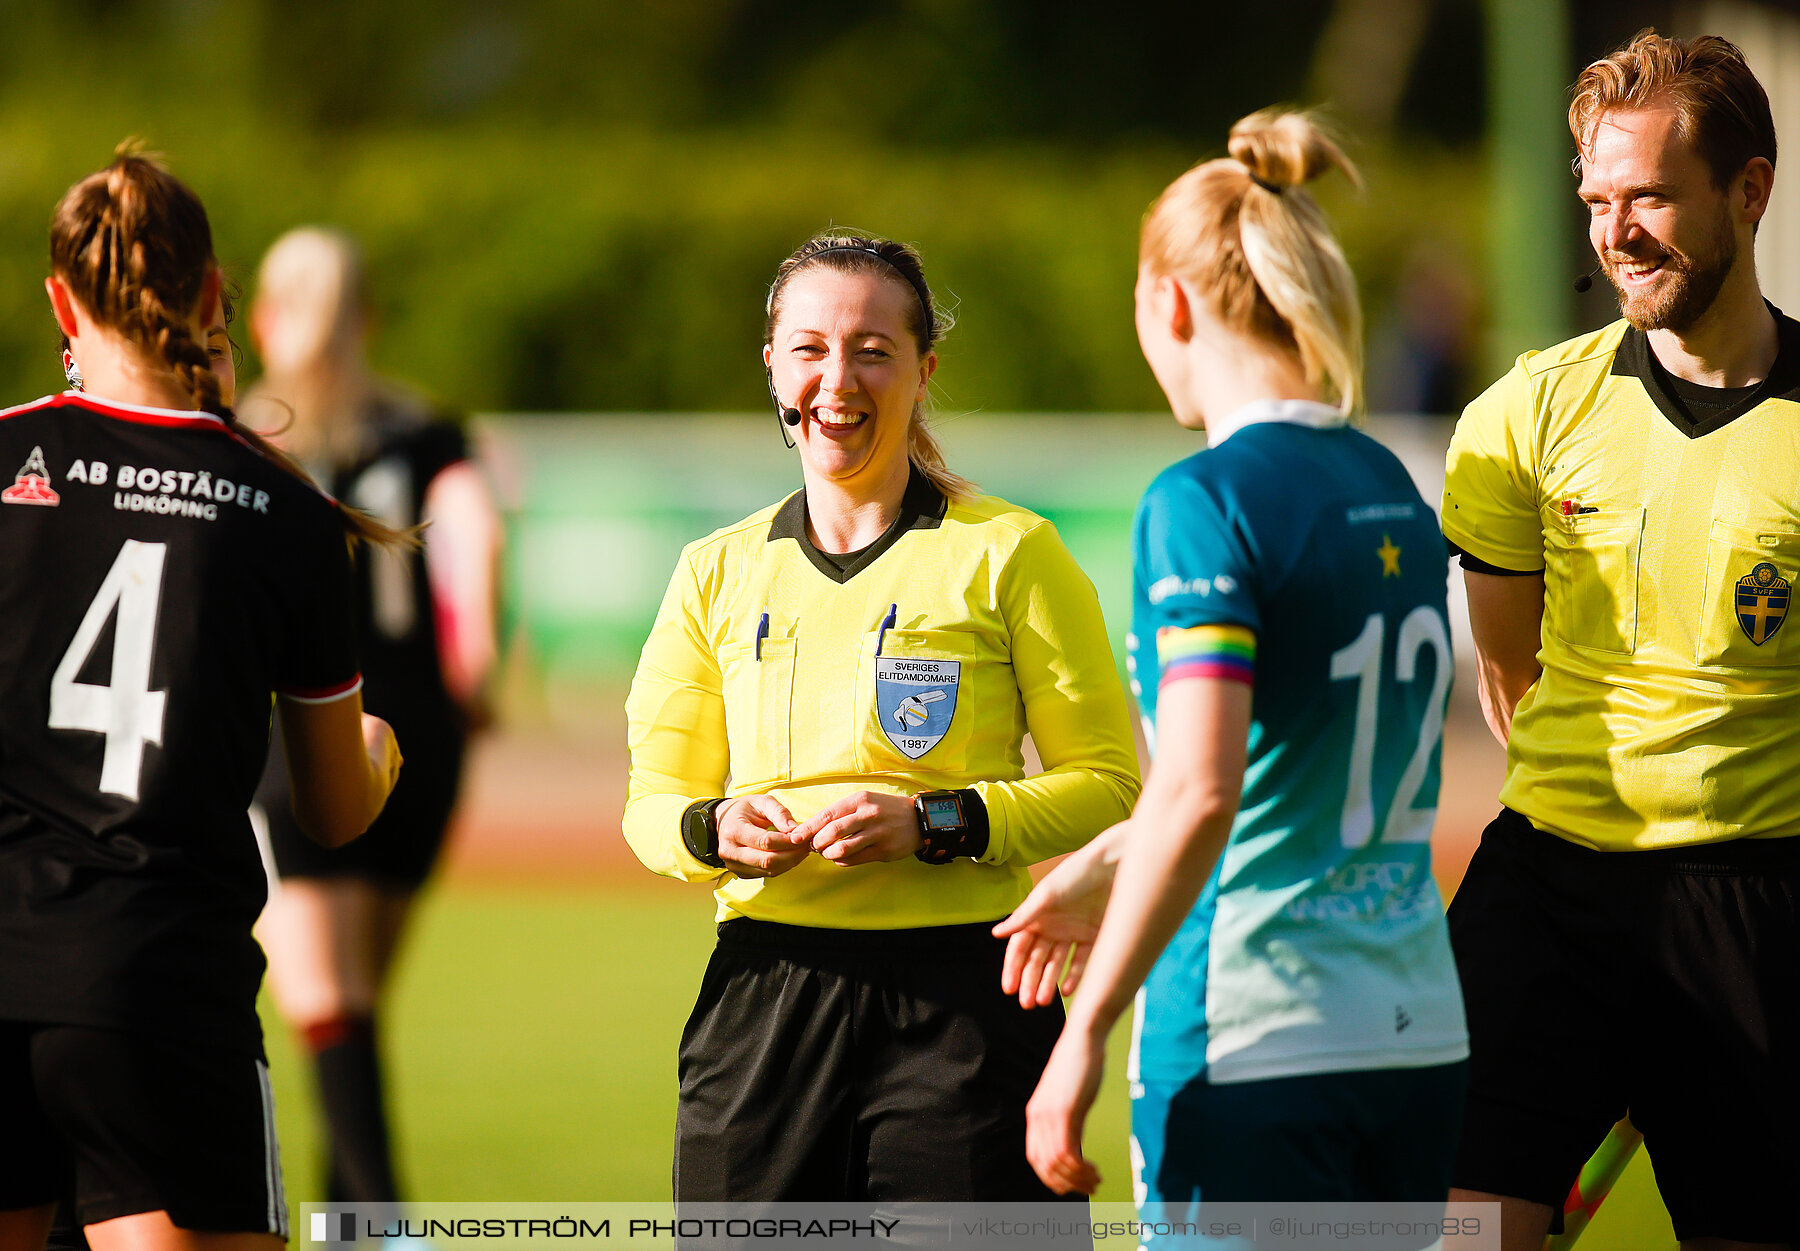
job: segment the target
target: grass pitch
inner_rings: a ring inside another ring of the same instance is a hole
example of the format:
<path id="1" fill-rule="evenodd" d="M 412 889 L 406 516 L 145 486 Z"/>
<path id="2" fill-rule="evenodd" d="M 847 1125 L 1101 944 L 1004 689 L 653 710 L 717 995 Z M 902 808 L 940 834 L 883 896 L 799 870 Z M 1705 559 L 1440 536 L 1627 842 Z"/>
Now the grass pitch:
<path id="1" fill-rule="evenodd" d="M 451 884 L 425 897 L 398 970 L 384 1038 L 402 1184 L 409 1198 L 450 1202 L 658 1201 L 669 1197 L 678 1039 L 713 941 L 709 892 L 644 875 L 634 880 L 573 885 Z M 298 1222 L 299 1204 L 323 1199 L 317 1128 L 305 1062 L 265 998 L 264 1013 L 289 1196 Z M 1637 1251 L 1675 1244 L 1642 1152 L 1581 1241 L 1582 1251 Z M 1109 1050 L 1107 1081 L 1085 1139 L 1105 1178 L 1098 1199 L 1130 1201 L 1123 1024 Z"/>

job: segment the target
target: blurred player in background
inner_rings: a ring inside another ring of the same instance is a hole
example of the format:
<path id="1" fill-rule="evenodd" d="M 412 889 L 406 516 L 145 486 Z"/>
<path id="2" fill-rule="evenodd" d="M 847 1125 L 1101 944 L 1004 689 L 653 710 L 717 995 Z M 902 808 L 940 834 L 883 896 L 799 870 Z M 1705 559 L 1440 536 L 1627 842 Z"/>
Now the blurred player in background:
<path id="1" fill-rule="evenodd" d="M 370 373 L 365 360 L 369 311 L 358 250 L 340 233 L 310 228 L 293 231 L 274 244 L 262 263 L 249 321 L 267 372 L 247 400 L 245 413 L 339 497 L 401 530 L 424 525 L 421 550 L 370 550 L 356 567 L 356 604 L 367 704 L 393 723 L 407 746 L 409 769 L 368 836 L 342 851 L 323 850 L 303 838 L 290 817 L 285 775 L 272 758 L 257 797 L 279 881 L 257 931 L 269 954 L 271 985 L 277 1004 L 301 1034 L 313 1059 L 329 1142 L 328 1199 L 391 1203 L 398 1198 L 383 1099 L 377 1028 L 378 1004 L 411 904 L 434 863 L 456 800 L 468 733 L 486 723 L 488 686 L 497 658 L 495 591 L 501 536 L 499 520 L 460 425 Z"/>
<path id="2" fill-rule="evenodd" d="M 720 937 L 681 1043 L 675 1179 L 676 1201 L 1038 1200 L 1050 1197 L 1024 1159 L 1024 1104 L 1055 1039 L 1061 1013 L 1028 1013 L 999 990 L 1002 944 L 987 931 L 1027 894 L 1029 864 L 1075 848 L 1126 814 L 1139 788 L 1129 720 L 1095 592 L 1048 521 L 975 489 L 948 470 L 922 412 L 944 325 L 913 249 L 888 240 L 820 235 L 780 265 L 767 302 L 764 359 L 781 429 L 797 440 L 804 490 L 685 548 L 641 658 L 627 706 L 633 767 L 623 833 L 653 871 L 715 887 Z M 1030 732 L 1045 772 L 1025 777 L 1020 740 Z"/>
<path id="3" fill-rule="evenodd" d="M 1800 563 L 1800 328 L 1760 295 L 1752 245 L 1773 184 L 1776 141 L 1768 99 L 1736 48 L 1720 38 L 1667 39 L 1648 32 L 1581 73 L 1569 114 L 1593 248 L 1619 295 L 1623 319 L 1598 332 L 1524 357 L 1464 413 L 1450 449 L 1442 522 L 1464 565 L 1485 713 L 1509 752 L 1502 813 L 1487 829 L 1450 912 L 1470 1018 L 1473 1066 L 1457 1183 L 1467 1198 L 1503 1198 L 1507 1248 L 1538 1247 L 1589 1150 L 1627 1110 L 1644 1136 L 1674 1228 L 1685 1244 L 1783 1244 L 1800 1238 L 1790 1186 L 1800 1171 L 1800 991 L 1800 769 L 1800 633 L 1783 629 Z"/>
<path id="4" fill-rule="evenodd" d="M 0 672 L 0 984 L 0 1249 L 30 1251 L 42 1244 L 57 1198 L 73 1193 L 75 1217 L 99 1251 L 275 1251 L 286 1232 L 286 1206 L 255 999 L 264 963 L 250 931 L 267 889 L 245 812 L 266 755 L 271 693 L 277 691 L 298 824 L 325 845 L 354 839 L 379 812 L 400 766 L 392 731 L 361 711 L 347 539 L 399 537 L 334 503 L 235 421 L 203 344 L 218 314 L 220 280 L 205 211 L 190 191 L 154 161 L 123 149 L 111 166 L 72 187 L 52 221 L 50 301 L 83 389 L 0 413 L 0 458 L 17 469 L 0 499 L 0 616 L 7 621 Z"/>
<path id="5" fill-rule="evenodd" d="M 1132 670 L 1156 755 L 1135 814 L 1056 867 L 996 933 L 1011 936 L 1004 985 L 1028 1004 L 1054 1005 L 1059 984 L 1075 993 L 1069 1019 L 1028 1111 L 1030 1161 L 1053 1190 L 1092 1192 L 1100 1177 L 1081 1152 L 1082 1127 L 1100 1086 L 1107 1035 L 1140 987 L 1131 1062 L 1134 1190 L 1149 1219 L 1188 1220 L 1203 1200 L 1443 1200 L 1466 1080 L 1467 1037 L 1440 897 L 1429 869 L 1442 726 L 1453 668 L 1445 610 L 1447 569 L 1435 518 L 1396 457 L 1347 423 L 1361 408 L 1362 362 L 1356 282 L 1322 214 L 1301 185 L 1335 167 L 1356 178 L 1343 153 L 1303 115 L 1262 112 L 1234 126 L 1227 157 L 1193 168 L 1164 191 L 1144 222 L 1135 305 L 1141 346 L 1181 425 L 1206 431 L 1209 448 L 1163 472 L 1147 491 L 1136 518 Z"/>

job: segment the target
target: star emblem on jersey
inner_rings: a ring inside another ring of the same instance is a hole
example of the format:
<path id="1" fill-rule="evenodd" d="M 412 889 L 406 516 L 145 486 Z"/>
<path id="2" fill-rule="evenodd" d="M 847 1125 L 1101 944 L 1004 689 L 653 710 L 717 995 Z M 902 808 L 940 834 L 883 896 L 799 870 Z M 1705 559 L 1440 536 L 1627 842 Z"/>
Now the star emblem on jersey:
<path id="1" fill-rule="evenodd" d="M 910 759 L 917 760 L 943 739 L 952 721 L 956 706 L 961 662 L 905 657 L 876 657 L 876 713 L 882 729 L 891 743 Z"/>
<path id="2" fill-rule="evenodd" d="M 1402 576 L 1399 561 L 1402 549 L 1394 545 L 1388 535 L 1384 533 L 1382 546 L 1375 550 L 1382 563 L 1382 578 Z"/>
<path id="3" fill-rule="evenodd" d="M 51 487 L 50 474 L 46 466 L 41 447 L 34 447 L 24 465 L 16 474 L 14 484 L 0 492 L 0 503 L 57 507 L 61 496 Z"/>
<path id="4" fill-rule="evenodd" d="M 1780 628 L 1788 610 L 1791 589 L 1789 581 L 1781 577 L 1773 564 L 1765 561 L 1755 565 L 1751 572 L 1737 581 L 1735 602 L 1738 621 L 1745 634 L 1754 645 L 1761 646 Z"/>

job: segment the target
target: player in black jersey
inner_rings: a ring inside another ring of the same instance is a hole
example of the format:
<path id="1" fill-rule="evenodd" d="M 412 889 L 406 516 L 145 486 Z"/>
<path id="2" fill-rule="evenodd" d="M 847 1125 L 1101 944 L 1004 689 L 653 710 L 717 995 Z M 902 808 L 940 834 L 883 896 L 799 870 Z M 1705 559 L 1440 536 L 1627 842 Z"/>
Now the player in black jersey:
<path id="1" fill-rule="evenodd" d="M 264 963 L 250 931 L 266 891 L 245 811 L 263 762 L 273 693 L 278 691 L 299 820 L 324 844 L 354 839 L 382 809 L 400 762 L 388 725 L 361 713 L 347 539 L 389 532 L 336 505 L 235 422 L 201 342 L 220 299 L 209 224 L 199 200 L 153 160 L 124 152 L 64 196 L 52 221 L 49 295 L 85 388 L 0 413 L 0 665 L 0 1251 L 40 1247 L 57 1197 L 73 1192 L 77 1219 L 98 1251 L 273 1251 L 287 1224 L 255 998 Z"/>
<path id="2" fill-rule="evenodd" d="M 218 309 L 206 331 L 205 349 L 213 372 L 218 381 L 221 404 L 227 409 L 235 407 L 236 372 L 239 360 L 238 349 L 229 332 L 239 296 L 227 279 L 221 285 Z M 71 1190 L 58 1203 L 53 1225 L 46 1243 L 46 1251 L 91 1251 L 74 1214 L 73 1194 Z M 83 390 L 84 378 L 74 357 L 68 337 L 64 334 L 61 346 L 62 366 L 72 390 Z"/>
<path id="3" fill-rule="evenodd" d="M 355 601 L 368 709 L 391 721 L 408 750 L 407 773 L 367 836 L 342 850 L 326 851 L 305 838 L 289 814 L 284 770 L 272 763 L 257 794 L 279 880 L 258 931 L 268 953 L 273 996 L 312 1054 L 329 1142 L 326 1199 L 392 1203 L 398 1196 L 383 1104 L 376 1024 L 380 996 L 412 901 L 434 863 L 455 803 L 469 728 L 483 720 L 484 688 L 496 654 L 493 597 L 499 529 L 481 474 L 470 461 L 462 429 L 414 397 L 372 376 L 365 362 L 366 306 L 359 255 L 352 241 L 335 232 L 303 227 L 277 241 L 262 263 L 250 319 L 267 372 L 245 404 L 247 419 L 262 423 L 338 497 L 402 529 L 426 521 L 421 550 L 369 550 L 354 569 Z"/>

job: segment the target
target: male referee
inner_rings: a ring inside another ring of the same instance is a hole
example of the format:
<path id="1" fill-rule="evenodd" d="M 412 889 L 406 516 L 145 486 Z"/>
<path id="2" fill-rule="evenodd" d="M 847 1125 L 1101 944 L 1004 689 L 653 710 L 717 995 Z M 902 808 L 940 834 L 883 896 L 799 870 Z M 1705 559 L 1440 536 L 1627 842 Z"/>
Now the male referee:
<path id="1" fill-rule="evenodd" d="M 1737 48 L 1716 36 L 1677 41 L 1647 32 L 1580 74 L 1569 113 L 1593 247 L 1619 298 L 1623 319 L 1598 332 L 1525 356 L 1463 414 L 1449 452 L 1442 524 L 1465 569 L 1484 711 L 1509 752 L 1501 815 L 1488 827 L 1449 915 L 1471 1032 L 1471 1082 L 1453 1199 L 1501 1200 L 1505 1249 L 1539 1249 L 1581 1164 L 1626 1109 L 1643 1132 L 1676 1233 L 1688 1248 L 1786 1244 L 1800 1237 L 1791 1185 L 1800 1174 L 1800 839 L 1800 626 L 1783 628 L 1800 567 L 1800 327 L 1761 298 L 1751 246 L 1773 186 L 1776 140 L 1768 99 Z"/>

